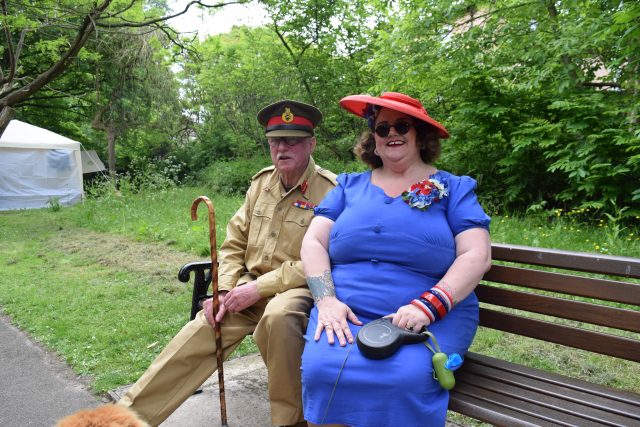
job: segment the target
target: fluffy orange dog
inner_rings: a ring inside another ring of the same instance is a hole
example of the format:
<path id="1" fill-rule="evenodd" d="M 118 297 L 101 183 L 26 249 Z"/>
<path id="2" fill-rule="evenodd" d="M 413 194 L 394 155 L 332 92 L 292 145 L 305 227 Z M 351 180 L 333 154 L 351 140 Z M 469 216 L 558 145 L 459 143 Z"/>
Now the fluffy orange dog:
<path id="1" fill-rule="evenodd" d="M 150 427 L 147 423 L 139 419 L 137 415 L 132 411 L 124 407 L 112 404 L 108 404 L 92 409 L 87 409 L 79 411 L 60 420 L 55 427 Z"/>

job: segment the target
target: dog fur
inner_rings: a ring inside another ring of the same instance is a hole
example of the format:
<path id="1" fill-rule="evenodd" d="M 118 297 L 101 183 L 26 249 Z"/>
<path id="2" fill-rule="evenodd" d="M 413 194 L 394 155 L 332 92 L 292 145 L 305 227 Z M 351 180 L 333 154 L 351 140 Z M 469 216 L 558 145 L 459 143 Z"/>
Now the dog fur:
<path id="1" fill-rule="evenodd" d="M 149 427 L 149 424 L 143 421 L 131 410 L 123 406 L 112 404 L 106 404 L 93 409 L 84 409 L 65 417 L 57 422 L 56 427 Z"/>

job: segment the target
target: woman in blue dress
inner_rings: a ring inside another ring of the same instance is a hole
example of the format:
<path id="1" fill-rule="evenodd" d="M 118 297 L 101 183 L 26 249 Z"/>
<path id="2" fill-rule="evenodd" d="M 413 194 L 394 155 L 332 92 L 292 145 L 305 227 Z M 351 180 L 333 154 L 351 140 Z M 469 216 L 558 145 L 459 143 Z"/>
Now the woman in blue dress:
<path id="1" fill-rule="evenodd" d="M 301 255 L 307 280 L 315 301 L 305 338 L 306 342 L 302 360 L 303 399 L 305 418 L 311 425 L 346 425 L 356 427 L 422 426 L 441 426 L 445 424 L 448 394 L 433 377 L 430 351 L 422 344 L 403 345 L 393 356 L 381 360 L 365 359 L 353 341 L 362 325 L 387 315 L 397 327 L 417 331 L 426 326 L 435 335 L 443 352 L 464 354 L 472 342 L 478 323 L 478 302 L 473 290 L 490 266 L 489 218 L 479 204 L 474 191 L 477 183 L 468 176 L 456 176 L 432 166 L 440 150 L 439 140 L 449 136 L 445 128 L 429 116 L 419 101 L 404 94 L 388 92 L 378 97 L 355 95 L 341 99 L 340 105 L 352 113 L 367 119 L 371 131 L 363 136 L 354 151 L 372 168 L 368 172 L 339 175 L 337 186 L 315 210 L 316 214 L 303 240 Z"/>

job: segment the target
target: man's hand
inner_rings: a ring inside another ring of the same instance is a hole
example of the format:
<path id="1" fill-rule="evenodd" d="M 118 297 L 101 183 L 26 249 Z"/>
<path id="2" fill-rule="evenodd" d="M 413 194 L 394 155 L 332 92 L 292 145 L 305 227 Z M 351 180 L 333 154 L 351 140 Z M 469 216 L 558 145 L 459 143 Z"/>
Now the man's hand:
<path id="1" fill-rule="evenodd" d="M 228 292 L 224 300 L 224 304 L 226 311 L 233 313 L 239 312 L 253 305 L 262 298 L 258 291 L 256 280 L 237 286 Z"/>
<path id="2" fill-rule="evenodd" d="M 223 318 L 226 312 L 225 306 L 224 304 L 228 291 L 222 291 L 218 293 L 219 303 L 219 307 L 215 322 L 213 318 L 212 308 L 213 302 L 213 298 L 206 299 L 203 303 L 203 309 L 207 320 L 210 325 L 215 327 L 215 323 L 216 321 L 222 323 Z"/>

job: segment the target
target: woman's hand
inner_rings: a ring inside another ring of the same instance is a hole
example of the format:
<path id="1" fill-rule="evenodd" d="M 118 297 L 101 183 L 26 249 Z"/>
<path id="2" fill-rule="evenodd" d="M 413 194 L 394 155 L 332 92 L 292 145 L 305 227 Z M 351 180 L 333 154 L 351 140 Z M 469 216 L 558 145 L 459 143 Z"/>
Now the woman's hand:
<path id="1" fill-rule="evenodd" d="M 326 296 L 316 303 L 318 310 L 318 322 L 314 338 L 316 342 L 320 339 L 323 329 L 326 333 L 329 344 L 334 344 L 334 334 L 338 339 L 340 345 L 344 347 L 347 341 L 353 344 L 353 336 L 346 320 L 348 320 L 357 325 L 362 325 L 362 323 L 347 305 L 343 303 L 333 296 Z"/>
<path id="2" fill-rule="evenodd" d="M 392 317 L 392 323 L 401 328 L 417 333 L 421 331 L 423 327 L 428 326 L 431 322 L 427 315 L 419 309 L 411 304 L 407 304 L 399 308 L 396 313 L 384 317 Z"/>

